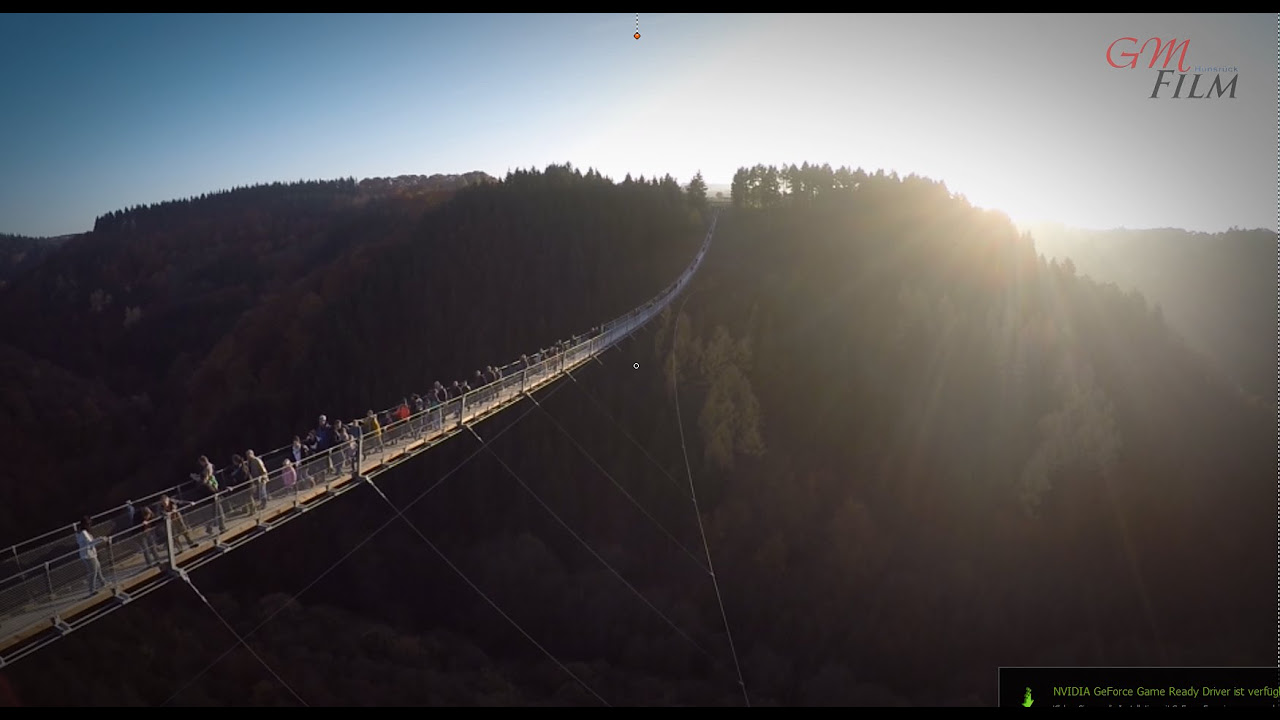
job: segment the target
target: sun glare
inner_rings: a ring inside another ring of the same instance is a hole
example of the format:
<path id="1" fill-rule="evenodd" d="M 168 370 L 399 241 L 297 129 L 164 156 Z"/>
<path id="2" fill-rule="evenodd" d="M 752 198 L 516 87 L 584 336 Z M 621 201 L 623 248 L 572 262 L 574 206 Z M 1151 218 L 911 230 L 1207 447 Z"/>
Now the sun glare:
<path id="1" fill-rule="evenodd" d="M 1016 224 L 1021 225 L 1055 222 L 1065 222 L 1070 215 L 1062 205 L 1068 199 L 1060 193 L 1046 192 L 1034 182 L 1019 182 L 1016 178 L 989 180 L 971 180 L 952 183 L 948 178 L 948 186 L 952 191 L 963 195 L 975 206 L 1004 213 Z"/>

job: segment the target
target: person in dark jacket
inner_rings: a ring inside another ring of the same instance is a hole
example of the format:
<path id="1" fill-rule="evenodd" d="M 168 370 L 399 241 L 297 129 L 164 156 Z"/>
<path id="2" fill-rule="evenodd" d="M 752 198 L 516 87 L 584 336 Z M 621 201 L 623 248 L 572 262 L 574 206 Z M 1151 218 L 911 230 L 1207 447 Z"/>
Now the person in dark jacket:
<path id="1" fill-rule="evenodd" d="M 156 517 L 150 507 L 144 507 L 138 518 L 138 525 L 141 545 L 145 564 L 149 567 L 160 564 L 159 553 L 157 542 L 158 539 Z M 166 546 L 167 543 L 160 543 Z"/>
<path id="2" fill-rule="evenodd" d="M 168 495 L 163 495 L 158 505 L 157 523 L 162 529 L 167 515 L 175 543 L 180 535 L 190 548 L 194 549 L 197 545 L 190 535 L 189 529 L 180 510 L 180 504 Z M 191 503 L 185 503 L 187 507 Z"/>

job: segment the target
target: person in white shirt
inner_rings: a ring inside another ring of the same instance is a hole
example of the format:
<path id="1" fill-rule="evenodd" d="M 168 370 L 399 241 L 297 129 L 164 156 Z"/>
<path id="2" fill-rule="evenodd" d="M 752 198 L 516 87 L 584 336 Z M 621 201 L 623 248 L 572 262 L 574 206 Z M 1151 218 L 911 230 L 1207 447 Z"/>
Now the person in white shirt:
<path id="1" fill-rule="evenodd" d="M 294 464 L 289 457 L 284 458 L 281 473 L 282 483 L 286 492 L 294 492 L 297 481 L 297 472 Z"/>
<path id="2" fill-rule="evenodd" d="M 264 462 L 251 449 L 246 451 L 246 461 L 249 477 L 255 481 L 256 495 L 262 509 L 265 509 L 268 503 L 268 472 Z"/>
<path id="3" fill-rule="evenodd" d="M 96 546 L 102 542 L 91 534 L 90 529 L 91 524 L 89 516 L 85 516 L 81 521 L 77 538 L 79 549 L 79 556 L 86 566 L 88 572 L 89 590 L 89 597 L 91 597 L 98 591 L 99 587 L 105 586 L 107 582 L 103 574 L 96 550 Z"/>

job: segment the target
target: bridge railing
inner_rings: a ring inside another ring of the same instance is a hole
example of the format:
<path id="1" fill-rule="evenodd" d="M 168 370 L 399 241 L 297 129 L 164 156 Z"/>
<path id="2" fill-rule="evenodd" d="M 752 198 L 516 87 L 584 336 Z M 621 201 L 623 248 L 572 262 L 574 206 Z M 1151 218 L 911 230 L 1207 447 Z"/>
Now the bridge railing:
<path id="1" fill-rule="evenodd" d="M 616 344 L 654 317 L 682 290 L 701 264 L 716 226 L 714 222 L 696 256 L 679 278 L 649 301 L 577 338 L 577 342 L 527 365 L 520 360 L 502 367 L 496 380 L 443 403 L 431 403 L 423 410 L 387 424 L 374 434 L 367 429 L 348 442 L 305 457 L 289 471 L 283 461 L 291 456 L 291 444 L 259 455 L 268 471 L 265 479 L 252 479 L 229 488 L 229 467 L 216 471 L 222 490 L 210 496 L 198 482 L 185 482 L 91 517 L 90 532 L 97 540 L 96 550 L 106 588 L 116 592 L 121 584 L 154 567 L 170 565 L 175 553 L 222 534 L 230 524 L 261 520 L 266 509 L 279 512 L 281 498 L 290 498 L 296 506 L 302 493 L 359 472 L 365 459 L 401 444 L 439 436 L 460 428 L 466 419 L 480 416 Z M 92 579 L 76 538 L 78 526 L 72 524 L 12 546 L 0 555 L 0 626 L 8 617 L 86 599 Z M 136 525 L 145 506 L 155 513 L 149 526 Z M 165 495 L 174 500 L 174 511 L 166 513 L 158 506 Z"/>
<path id="2" fill-rule="evenodd" d="M 108 535 L 96 536 L 95 552 L 102 572 L 102 589 L 115 590 L 123 583 L 152 567 L 168 565 L 172 547 L 180 551 L 223 533 L 229 524 L 247 518 L 259 519 L 267 506 L 264 500 L 278 499 L 282 493 L 290 493 L 341 477 L 344 461 L 348 462 L 345 471 L 350 472 L 351 449 L 342 446 L 308 457 L 296 472 L 297 480 L 286 484 L 283 466 L 271 471 L 264 481 L 255 479 L 194 501 L 174 501 L 174 511 L 167 513 L 158 508 L 150 526 L 137 525 Z M 89 597 L 93 579 L 74 533 L 65 544 L 69 549 L 49 557 L 37 566 L 24 569 L 0 581 L 0 625 L 7 625 L 5 618 L 37 609 L 74 603 Z M 165 531 L 166 514 L 172 525 L 172 535 Z"/>
<path id="3" fill-rule="evenodd" d="M 0 578 L 28 570 L 43 568 L 44 564 L 65 554 L 69 550 L 77 547 L 74 537 L 78 528 L 78 523 L 73 523 L 16 544 L 0 552 Z M 203 497 L 205 493 L 199 482 L 186 481 L 127 502 L 110 510 L 90 516 L 90 532 L 96 537 L 109 535 L 132 526 L 131 508 L 135 518 L 143 507 L 156 504 L 164 495 L 179 500 L 191 500 Z M 259 455 L 265 462 L 278 461 L 289 454 L 292 445 L 288 445 Z M 227 484 L 230 469 L 225 467 L 215 472 L 220 484 Z"/>

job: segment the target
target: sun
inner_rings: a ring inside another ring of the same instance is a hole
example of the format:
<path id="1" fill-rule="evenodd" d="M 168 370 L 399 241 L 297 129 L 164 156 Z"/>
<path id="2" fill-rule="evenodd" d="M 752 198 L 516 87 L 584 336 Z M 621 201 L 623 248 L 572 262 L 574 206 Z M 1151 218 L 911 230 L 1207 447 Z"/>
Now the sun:
<path id="1" fill-rule="evenodd" d="M 1061 204 L 1064 199 L 1055 193 L 1045 191 L 1035 183 L 1028 179 L 1002 178 L 989 179 L 969 178 L 955 183 L 948 181 L 947 186 L 952 192 L 964 195 L 969 202 L 976 207 L 1001 212 L 1017 225 L 1024 226 L 1045 223 L 1062 222 L 1063 216 Z"/>

